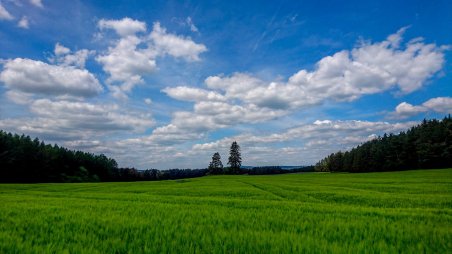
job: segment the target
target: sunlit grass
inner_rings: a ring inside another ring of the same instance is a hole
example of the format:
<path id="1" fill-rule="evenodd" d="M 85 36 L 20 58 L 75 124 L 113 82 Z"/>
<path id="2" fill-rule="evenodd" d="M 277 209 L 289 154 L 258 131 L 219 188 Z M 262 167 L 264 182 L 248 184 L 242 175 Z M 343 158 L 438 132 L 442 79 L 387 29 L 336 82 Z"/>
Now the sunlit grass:
<path id="1" fill-rule="evenodd" d="M 356 174 L 331 174 L 315 173 L 263 176 L 214 176 L 184 180 L 153 182 L 118 183 L 42 184 L 0 184 L 0 253 L 229 253 L 286 253 L 295 252 L 324 253 L 446 253 L 452 251 L 452 169 L 380 173 Z"/>

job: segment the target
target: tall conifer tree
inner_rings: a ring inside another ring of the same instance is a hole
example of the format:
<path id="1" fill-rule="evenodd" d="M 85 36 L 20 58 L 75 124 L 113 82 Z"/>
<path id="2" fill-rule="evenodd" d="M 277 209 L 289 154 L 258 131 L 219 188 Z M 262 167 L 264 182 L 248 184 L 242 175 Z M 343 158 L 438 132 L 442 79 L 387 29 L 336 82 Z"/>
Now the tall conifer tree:
<path id="1" fill-rule="evenodd" d="M 230 169 L 231 173 L 235 174 L 240 172 L 240 169 L 242 160 L 241 156 L 240 147 L 235 140 L 231 145 L 230 150 L 230 154 L 228 162 L 228 165 L 230 165 Z"/>

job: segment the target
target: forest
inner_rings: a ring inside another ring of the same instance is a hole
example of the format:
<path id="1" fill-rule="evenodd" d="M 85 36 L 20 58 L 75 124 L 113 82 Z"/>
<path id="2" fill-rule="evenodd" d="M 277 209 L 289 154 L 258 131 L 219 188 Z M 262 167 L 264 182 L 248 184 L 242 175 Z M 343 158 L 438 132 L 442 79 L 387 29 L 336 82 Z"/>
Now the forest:
<path id="1" fill-rule="evenodd" d="M 214 154 L 208 167 L 201 169 L 178 169 L 160 170 L 156 169 L 138 170 L 134 168 L 120 168 L 115 160 L 102 154 L 98 155 L 80 151 L 76 151 L 55 145 L 46 144 L 37 138 L 0 131 L 0 182 L 88 182 L 111 181 L 146 181 L 190 178 L 208 175 L 225 174 L 244 174 L 255 175 L 291 173 L 311 171 L 332 172 L 363 172 L 394 171 L 425 168 L 441 168 L 452 167 L 452 120 L 450 115 L 441 120 L 425 120 L 419 125 L 398 134 L 387 134 L 362 144 L 348 151 L 334 153 L 319 161 L 314 167 L 310 166 L 286 170 L 278 166 L 260 167 L 241 167 L 241 160 L 240 147 L 235 140 L 231 146 L 228 167 L 224 167 L 218 153 Z"/>
<path id="2" fill-rule="evenodd" d="M 312 167 L 306 167 L 296 168 L 289 170 L 284 170 L 279 167 L 259 167 L 245 168 L 241 167 L 241 161 L 239 147 L 237 143 L 230 160 L 233 164 L 229 167 L 225 167 L 217 165 L 214 167 L 210 164 L 208 168 L 198 169 L 171 169 L 165 170 L 153 169 L 139 170 L 135 168 L 125 167 L 119 167 L 115 160 L 102 154 L 98 155 L 80 151 L 76 151 L 55 145 L 46 144 L 37 138 L 33 139 L 28 136 L 9 133 L 0 130 L 0 182 L 17 182 L 28 183 L 51 182 L 100 182 L 113 181 L 117 182 L 124 181 L 148 181 L 190 178 L 216 174 L 279 174 L 313 170 Z M 240 163 L 236 160 L 240 158 Z"/>
<path id="3" fill-rule="evenodd" d="M 423 120 L 422 123 L 398 134 L 385 134 L 382 136 L 364 143 L 349 151 L 333 153 L 320 161 L 315 165 L 315 171 L 346 172 L 367 172 L 390 171 L 397 171 L 413 169 L 438 168 L 445 168 L 452 167 L 452 120 L 450 115 L 441 120 L 432 119 L 430 120 Z"/>

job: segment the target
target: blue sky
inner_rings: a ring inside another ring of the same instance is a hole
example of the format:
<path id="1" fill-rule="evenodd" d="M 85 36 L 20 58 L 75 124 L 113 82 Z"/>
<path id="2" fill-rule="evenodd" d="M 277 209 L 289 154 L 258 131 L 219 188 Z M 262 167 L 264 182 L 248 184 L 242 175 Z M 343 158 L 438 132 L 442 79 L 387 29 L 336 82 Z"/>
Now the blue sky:
<path id="1" fill-rule="evenodd" d="M 25 134 L 74 149 L 106 154 L 117 159 L 120 165 L 141 168 L 188 168 L 205 167 L 214 152 L 219 152 L 226 164 L 230 143 L 235 140 L 242 146 L 243 165 L 304 165 L 314 163 L 331 152 L 348 149 L 384 133 L 405 130 L 425 118 L 440 118 L 452 112 L 451 83 L 452 3 L 447 1 L 302 1 L 88 1 L 0 0 L 0 129 Z"/>

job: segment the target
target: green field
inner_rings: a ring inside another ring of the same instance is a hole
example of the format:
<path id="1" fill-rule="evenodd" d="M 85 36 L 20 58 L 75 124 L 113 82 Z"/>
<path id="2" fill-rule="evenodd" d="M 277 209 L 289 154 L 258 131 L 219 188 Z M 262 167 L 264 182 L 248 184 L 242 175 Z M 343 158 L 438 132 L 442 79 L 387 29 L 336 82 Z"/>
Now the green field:
<path id="1" fill-rule="evenodd" d="M 381 173 L 349 174 L 311 173 L 263 176 L 216 176 L 161 182 L 55 184 L 0 184 L 0 253 L 243 253 L 398 253 L 452 253 L 452 169 Z"/>

